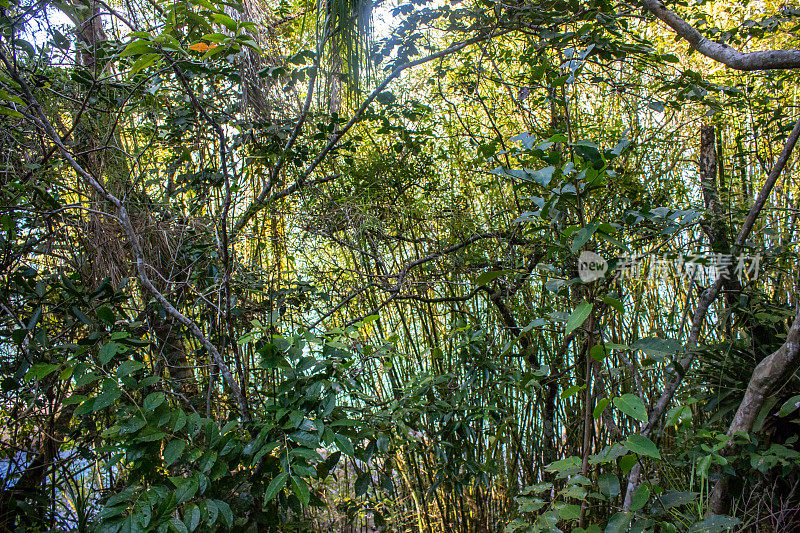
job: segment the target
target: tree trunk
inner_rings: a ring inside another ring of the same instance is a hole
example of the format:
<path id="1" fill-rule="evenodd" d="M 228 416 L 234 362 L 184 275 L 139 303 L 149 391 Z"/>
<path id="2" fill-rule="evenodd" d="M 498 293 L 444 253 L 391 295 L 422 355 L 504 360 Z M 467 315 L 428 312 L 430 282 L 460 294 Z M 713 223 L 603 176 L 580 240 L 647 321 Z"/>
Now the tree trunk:
<path id="1" fill-rule="evenodd" d="M 726 434 L 732 438 L 738 433 L 750 433 L 767 397 L 792 377 L 800 366 L 800 306 L 797 312 L 784 344 L 777 350 L 762 360 L 753 372 L 741 403 Z M 709 505 L 710 511 L 716 514 L 724 514 L 729 506 L 731 495 L 728 489 L 730 479 L 726 476 L 718 481 L 711 495 Z M 729 445 L 723 452 L 727 455 L 733 451 L 733 446 Z"/>

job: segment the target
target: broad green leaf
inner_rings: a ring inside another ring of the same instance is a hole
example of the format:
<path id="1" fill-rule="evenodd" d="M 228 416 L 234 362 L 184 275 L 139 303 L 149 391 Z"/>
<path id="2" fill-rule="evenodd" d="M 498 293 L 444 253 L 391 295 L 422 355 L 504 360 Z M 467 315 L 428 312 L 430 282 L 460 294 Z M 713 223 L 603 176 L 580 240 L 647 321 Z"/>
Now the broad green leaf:
<path id="1" fill-rule="evenodd" d="M 208 516 L 207 525 L 212 526 L 216 521 L 218 517 L 219 509 L 215 501 L 211 499 L 206 499 L 204 502 L 205 506 Z"/>
<path id="2" fill-rule="evenodd" d="M 648 456 L 657 459 L 661 458 L 660 452 L 654 443 L 646 437 L 636 434 L 634 434 L 629 436 L 625 442 L 628 450 L 641 456 Z"/>
<path id="3" fill-rule="evenodd" d="M 605 346 L 601 344 L 599 344 L 592 347 L 590 351 L 590 355 L 593 359 L 597 361 L 601 361 L 608 357 L 609 353 L 609 349 Z"/>
<path id="4" fill-rule="evenodd" d="M 220 13 L 216 13 L 212 15 L 212 19 L 219 24 L 225 26 L 228 30 L 233 31 L 237 31 L 238 27 L 237 23 L 230 17 L 226 15 Z"/>
<path id="5" fill-rule="evenodd" d="M 609 445 L 595 455 L 591 455 L 589 459 L 589 464 L 604 464 L 609 463 L 627 454 L 628 450 L 622 444 L 612 444 L 614 445 Z"/>
<path id="6" fill-rule="evenodd" d="M 670 357 L 677 352 L 683 349 L 682 344 L 676 340 L 672 339 L 664 339 L 653 337 L 646 337 L 638 340 L 631 345 L 631 349 L 637 349 L 641 350 L 649 357 L 657 361 L 662 361 Z"/>
<path id="7" fill-rule="evenodd" d="M 0 106 L 0 115 L 11 116 L 9 117 L 18 118 L 23 118 L 23 114 L 13 109 L 7 108 L 9 107 Z"/>
<path id="8" fill-rule="evenodd" d="M 121 345 L 117 343 L 112 341 L 105 344 L 99 349 L 98 359 L 101 365 L 106 365 L 122 349 Z"/>
<path id="9" fill-rule="evenodd" d="M 656 499 L 654 501 L 654 506 L 658 506 L 660 510 L 668 510 L 673 508 L 691 503 L 697 500 L 699 494 L 695 492 L 683 491 L 671 491 L 661 495 Z"/>
<path id="10" fill-rule="evenodd" d="M 190 478 L 183 483 L 176 489 L 175 494 L 178 504 L 181 504 L 191 499 L 196 493 L 199 487 L 198 482 L 194 478 Z"/>
<path id="11" fill-rule="evenodd" d="M 609 473 L 602 473 L 598 478 L 598 485 L 601 492 L 605 495 L 611 497 L 617 497 L 620 493 L 620 483 L 618 478 L 615 474 Z"/>
<path id="12" fill-rule="evenodd" d="M 371 475 L 367 472 L 361 472 L 358 476 L 355 482 L 354 486 L 356 497 L 359 497 L 366 493 L 370 484 L 371 480 Z"/>
<path id="13" fill-rule="evenodd" d="M 499 271 L 495 271 L 485 272 L 479 275 L 476 280 L 476 286 L 482 286 L 486 285 L 490 282 L 508 273 L 508 270 L 501 270 Z"/>
<path id="14" fill-rule="evenodd" d="M 587 302 L 583 302 L 578 305 L 568 318 L 565 328 L 565 334 L 568 334 L 583 324 L 590 314 L 594 304 Z"/>
<path id="15" fill-rule="evenodd" d="M 107 306 L 101 306 L 94 311 L 98 317 L 109 325 L 114 325 L 116 318 L 112 310 Z"/>
<path id="16" fill-rule="evenodd" d="M 563 520 L 576 520 L 580 518 L 580 506 L 575 504 L 567 504 L 559 509 L 559 518 Z"/>
<path id="17" fill-rule="evenodd" d="M 784 403 L 781 407 L 779 411 L 779 416 L 784 417 L 795 411 L 800 405 L 800 395 L 795 395 Z"/>
<path id="18" fill-rule="evenodd" d="M 93 408 L 94 412 L 111 405 L 121 396 L 121 392 L 117 383 L 115 380 L 107 379 L 103 381 L 102 394 L 96 398 Z"/>
<path id="19" fill-rule="evenodd" d="M 271 481 L 266 490 L 264 496 L 264 501 L 267 502 L 273 499 L 280 491 L 286 484 L 288 477 L 288 473 L 282 472 Z"/>
<path id="20" fill-rule="evenodd" d="M 633 394 L 625 394 L 619 397 L 613 399 L 614 406 L 627 415 L 646 423 L 648 419 L 646 407 L 640 398 Z"/>
<path id="21" fill-rule="evenodd" d="M 580 470 L 581 464 L 580 458 L 573 456 L 564 459 L 558 460 L 546 466 L 546 470 L 550 472 L 567 473 L 565 474 L 576 473 Z"/>
<path id="22" fill-rule="evenodd" d="M 143 403 L 143 409 L 147 412 L 155 410 L 159 406 L 165 401 L 165 394 L 162 392 L 153 392 L 148 395 L 145 399 Z"/>
<path id="23" fill-rule="evenodd" d="M 288 435 L 292 440 L 300 444 L 309 448 L 315 448 L 319 445 L 319 441 L 316 436 L 310 433 L 303 431 L 295 431 Z"/>
<path id="24" fill-rule="evenodd" d="M 132 42 L 128 45 L 126 47 L 120 55 L 120 57 L 125 57 L 139 55 L 155 51 L 153 47 L 153 43 L 145 40 L 140 39 Z"/>
<path id="25" fill-rule="evenodd" d="M 570 248 L 573 254 L 578 252 L 590 239 L 597 229 L 598 225 L 597 223 L 591 223 L 576 232 L 572 243 Z"/>
<path id="26" fill-rule="evenodd" d="M 201 518 L 201 512 L 199 508 L 196 504 L 189 505 L 184 513 L 184 522 L 186 525 L 188 530 L 191 532 L 195 531 L 199 525 Z"/>
<path id="27" fill-rule="evenodd" d="M 695 524 L 689 529 L 689 533 L 720 533 L 724 531 L 728 531 L 738 526 L 742 523 L 741 520 L 735 517 L 714 514 L 706 517 L 701 521 Z"/>
<path id="28" fill-rule="evenodd" d="M 642 484 L 635 492 L 632 498 L 632 502 L 630 510 L 635 512 L 641 510 L 646 504 L 649 500 L 650 496 L 650 487 L 646 484 Z"/>
<path id="29" fill-rule="evenodd" d="M 564 399 L 568 398 L 574 395 L 581 390 L 587 387 L 584 385 L 573 385 L 562 392 L 560 396 Z"/>
<path id="30" fill-rule="evenodd" d="M 544 187 L 547 187 L 551 181 L 555 171 L 555 166 L 549 166 L 538 170 L 534 170 L 526 169 L 526 173 L 529 179 L 535 182 Z"/>
<path id="31" fill-rule="evenodd" d="M 352 457 L 354 454 L 354 448 L 352 443 L 350 439 L 346 436 L 339 434 L 335 434 L 334 439 L 336 445 L 341 451 L 347 455 Z"/>
<path id="32" fill-rule="evenodd" d="M 174 463 L 182 454 L 186 447 L 186 440 L 175 439 L 170 441 L 165 447 L 163 452 L 164 464 L 167 467 Z"/>
<path id="33" fill-rule="evenodd" d="M 622 533 L 627 532 L 631 521 L 633 517 L 633 513 L 629 512 L 617 512 L 610 519 L 604 531 L 606 533 Z"/>
<path id="34" fill-rule="evenodd" d="M 624 312 L 624 307 L 621 301 L 615 298 L 609 297 L 604 297 L 603 300 L 604 303 L 616 310 L 621 314 Z"/>
<path id="35" fill-rule="evenodd" d="M 303 506 L 307 506 L 310 500 L 310 495 L 309 488 L 306 482 L 302 478 L 295 476 L 291 476 L 291 480 L 294 491 L 294 493 L 303 505 Z"/>
<path id="36" fill-rule="evenodd" d="M 383 105 L 387 105 L 396 101 L 396 96 L 390 91 L 384 91 L 377 95 L 375 99 L 379 103 Z"/>
<path id="37" fill-rule="evenodd" d="M 72 375 L 74 371 L 74 367 L 70 366 L 68 366 L 62 370 L 59 374 L 58 379 L 63 381 L 69 379 Z"/>
<path id="38" fill-rule="evenodd" d="M 181 521 L 177 518 L 173 517 L 169 520 L 170 529 L 179 533 L 188 533 L 188 529 L 186 525 Z"/>
<path id="39" fill-rule="evenodd" d="M 149 53 L 143 55 L 133 64 L 129 73 L 129 76 L 132 76 L 144 69 L 156 63 L 162 57 L 158 54 L 153 53 Z"/>
<path id="40" fill-rule="evenodd" d="M 221 500 L 214 500 L 217 505 L 229 531 L 233 529 L 232 528 L 234 523 L 234 517 L 231 509 L 228 503 Z"/>
<path id="41" fill-rule="evenodd" d="M 139 361 L 129 359 L 124 361 L 117 369 L 117 376 L 120 377 L 129 375 L 143 368 L 144 364 Z"/>
<path id="42" fill-rule="evenodd" d="M 593 417 L 596 419 L 600 417 L 610 402 L 607 398 L 601 398 L 597 403 L 593 411 Z"/>
<path id="43" fill-rule="evenodd" d="M 45 363 L 35 363 L 26 374 L 25 379 L 26 381 L 30 381 L 34 378 L 41 379 L 56 371 L 62 367 L 60 365 Z"/>

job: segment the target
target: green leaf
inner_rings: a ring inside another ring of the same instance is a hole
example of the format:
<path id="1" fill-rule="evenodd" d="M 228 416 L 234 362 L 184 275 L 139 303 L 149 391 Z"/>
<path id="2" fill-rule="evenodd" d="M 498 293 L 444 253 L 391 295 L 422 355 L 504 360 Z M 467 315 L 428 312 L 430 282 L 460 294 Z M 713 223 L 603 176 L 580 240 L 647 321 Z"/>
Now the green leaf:
<path id="1" fill-rule="evenodd" d="M 93 410 L 95 412 L 111 405 L 121 396 L 121 392 L 116 381 L 109 379 L 103 380 L 103 391 L 101 395 L 97 397 L 94 403 Z"/>
<path id="2" fill-rule="evenodd" d="M 476 280 L 476 286 L 482 286 L 486 285 L 490 282 L 508 273 L 508 270 L 501 270 L 499 271 L 495 271 L 485 272 L 479 275 Z"/>
<path id="3" fill-rule="evenodd" d="M 11 94 L 4 90 L 0 90 L 0 99 L 24 106 L 26 102 L 19 97 L 15 95 Z"/>
<path id="4" fill-rule="evenodd" d="M 584 385 L 573 385 L 568 388 L 561 393 L 560 398 L 564 399 L 568 398 L 574 395 L 581 390 L 587 387 Z"/>
<path id="5" fill-rule="evenodd" d="M 194 478 L 190 478 L 178 487 L 175 492 L 175 496 L 179 505 L 193 498 L 197 491 L 199 487 L 198 482 Z"/>
<path id="6" fill-rule="evenodd" d="M 637 396 L 632 394 L 625 394 L 619 397 L 613 399 L 614 406 L 627 415 L 644 422 L 648 421 L 647 411 L 645 406 L 641 399 Z"/>
<path id="7" fill-rule="evenodd" d="M 742 523 L 741 520 L 735 517 L 720 515 L 710 515 L 694 525 L 689 529 L 689 533 L 720 533 L 723 531 L 730 530 L 738 526 Z"/>
<path id="8" fill-rule="evenodd" d="M 292 440 L 300 444 L 309 448 L 315 448 L 318 446 L 319 442 L 316 436 L 310 433 L 303 431 L 295 431 L 288 435 Z"/>
<path id="9" fill-rule="evenodd" d="M 228 30 L 233 31 L 237 31 L 238 27 L 237 23 L 230 17 L 226 15 L 220 13 L 216 13 L 212 15 L 212 19 L 219 24 L 225 26 Z"/>
<path id="10" fill-rule="evenodd" d="M 91 320 L 82 312 L 76 307 L 73 306 L 71 309 L 72 312 L 75 316 L 77 318 L 87 326 L 91 326 L 92 324 Z"/>
<path id="11" fill-rule="evenodd" d="M 612 516 L 607 525 L 604 531 L 606 533 L 623 533 L 628 531 L 629 525 L 633 517 L 633 513 L 629 512 L 618 512 Z"/>
<path id="12" fill-rule="evenodd" d="M 580 518 L 580 506 L 573 504 L 565 504 L 559 511 L 559 517 L 563 520 L 576 520 Z"/>
<path id="13" fill-rule="evenodd" d="M 800 405 L 800 395 L 795 395 L 784 403 L 781 407 L 779 411 L 779 416 L 784 417 L 795 411 Z"/>
<path id="14" fill-rule="evenodd" d="M 296 476 L 292 476 L 291 479 L 294 493 L 298 498 L 303 505 L 303 506 L 307 506 L 310 499 L 310 495 L 309 488 L 305 481 L 301 478 Z"/>
<path id="15" fill-rule="evenodd" d="M 682 344 L 676 340 L 672 339 L 662 339 L 654 337 L 646 337 L 638 340 L 631 345 L 631 349 L 637 349 L 641 350 L 649 357 L 657 361 L 662 361 L 672 356 L 677 352 L 683 349 Z"/>
<path id="16" fill-rule="evenodd" d="M 384 91 L 377 95 L 375 99 L 382 105 L 387 105 L 396 101 L 396 96 L 390 91 Z"/>
<path id="17" fill-rule="evenodd" d="M 599 344 L 592 347 L 590 351 L 590 355 L 594 360 L 599 361 L 603 361 L 609 354 L 609 350 L 605 345 Z"/>
<path id="18" fill-rule="evenodd" d="M 98 359 L 101 365 L 105 365 L 122 349 L 121 345 L 117 343 L 112 341 L 105 344 L 99 349 Z"/>
<path id="19" fill-rule="evenodd" d="M 117 369 L 117 376 L 121 377 L 129 375 L 143 368 L 144 364 L 142 362 L 134 360 L 125 360 Z"/>
<path id="20" fill-rule="evenodd" d="M 371 482 L 371 475 L 367 472 L 361 472 L 358 476 L 355 482 L 354 486 L 356 497 L 359 497 L 366 493 L 368 489 Z"/>
<path id="21" fill-rule="evenodd" d="M 590 314 L 594 304 L 587 302 L 581 302 L 571 314 L 568 319 L 565 328 L 565 334 L 568 334 L 583 324 Z"/>
<path id="22" fill-rule="evenodd" d="M 677 507 L 689 504 L 697 500 L 699 494 L 695 492 L 683 491 L 671 491 L 663 494 L 654 500 L 654 507 L 658 507 L 657 511 L 662 512 Z"/>
<path id="23" fill-rule="evenodd" d="M 635 434 L 629 436 L 625 442 L 628 450 L 641 456 L 648 456 L 657 459 L 661 458 L 659 450 L 651 440 L 641 435 Z"/>
<path id="24" fill-rule="evenodd" d="M 116 318 L 112 310 L 107 306 L 102 306 L 97 308 L 95 312 L 98 317 L 109 325 L 114 325 L 116 321 Z"/>
<path id="25" fill-rule="evenodd" d="M 177 518 L 173 517 L 169 520 L 170 529 L 180 533 L 188 533 L 188 529 L 186 525 L 181 521 Z"/>
<path id="26" fill-rule="evenodd" d="M 642 484 L 637 490 L 634 494 L 632 498 L 632 502 L 630 510 L 635 512 L 641 510 L 646 504 L 649 500 L 651 494 L 649 486 L 646 484 Z"/>
<path id="27" fill-rule="evenodd" d="M 347 455 L 352 457 L 354 454 L 354 448 L 352 443 L 350 439 L 346 436 L 338 434 L 335 434 L 334 439 L 335 444 L 341 451 Z"/>
<path id="28" fill-rule="evenodd" d="M 195 531 L 199 525 L 201 518 L 201 512 L 199 508 L 196 504 L 189 505 L 184 513 L 184 522 L 186 525 L 188 530 L 191 532 Z"/>
<path id="29" fill-rule="evenodd" d="M 26 381 L 30 381 L 34 378 L 41 379 L 54 372 L 60 369 L 62 367 L 59 365 L 44 363 L 35 363 L 31 368 L 26 374 L 25 379 Z"/>
<path id="30" fill-rule="evenodd" d="M 175 439 L 170 441 L 165 447 L 163 452 L 164 466 L 167 467 L 174 463 L 182 454 L 186 447 L 186 440 Z"/>
<path id="31" fill-rule="evenodd" d="M 598 223 L 594 222 L 582 228 L 576 232 L 572 243 L 570 248 L 573 254 L 578 252 L 588 241 L 597 229 Z"/>
<path id="32" fill-rule="evenodd" d="M 546 466 L 546 470 L 550 472 L 564 473 L 569 475 L 578 472 L 581 467 L 581 459 L 575 456 L 571 456 L 564 459 L 558 460 Z"/>
<path id="33" fill-rule="evenodd" d="M 230 530 L 233 526 L 234 522 L 234 517 L 231 509 L 228 503 L 220 500 L 215 500 L 215 502 L 220 511 L 228 529 Z"/>
<path id="34" fill-rule="evenodd" d="M 213 525 L 216 521 L 219 513 L 219 509 L 215 501 L 210 499 L 206 499 L 204 503 L 207 511 L 208 516 L 207 525 L 209 526 Z"/>
<path id="35" fill-rule="evenodd" d="M 70 366 L 66 366 L 60 373 L 58 377 L 59 380 L 68 380 L 72 375 L 74 371 L 74 367 Z"/>
<path id="36" fill-rule="evenodd" d="M 146 411 L 152 411 L 162 404 L 165 400 L 165 394 L 162 392 L 153 392 L 146 397 L 143 403 L 143 409 Z"/>
<path id="37" fill-rule="evenodd" d="M 603 300 L 604 303 L 616 310 L 621 314 L 624 312 L 624 307 L 621 301 L 615 298 L 609 297 L 604 297 Z"/>
<path id="38" fill-rule="evenodd" d="M 602 473 L 598 478 L 598 485 L 601 492 L 605 495 L 611 497 L 617 497 L 620 493 L 620 485 L 618 477 L 611 473 Z"/>
<path id="39" fill-rule="evenodd" d="M 529 169 L 526 169 L 526 173 L 529 179 L 539 184 L 544 187 L 547 187 L 551 181 L 555 171 L 555 166 L 549 166 L 547 167 L 533 171 Z"/>
<path id="40" fill-rule="evenodd" d="M 133 76 L 140 71 L 156 63 L 161 57 L 159 54 L 152 53 L 148 54 L 144 54 L 133 64 L 129 73 L 129 76 Z"/>
<path id="41" fill-rule="evenodd" d="M 11 116 L 9 117 L 19 118 L 23 118 L 23 117 L 22 113 L 4 106 L 0 106 L 0 115 Z"/>
<path id="42" fill-rule="evenodd" d="M 607 398 L 601 398 L 597 403 L 593 411 L 593 417 L 596 419 L 600 417 L 610 402 Z"/>
<path id="43" fill-rule="evenodd" d="M 154 50 L 152 43 L 144 40 L 137 40 L 132 42 L 128 45 L 126 47 L 120 55 L 121 58 L 130 56 L 141 55 L 149 52 L 153 52 Z"/>
<path id="44" fill-rule="evenodd" d="M 266 490 L 264 496 L 264 501 L 267 502 L 272 500 L 280 491 L 285 485 L 288 478 L 288 473 L 282 472 L 271 481 Z"/>

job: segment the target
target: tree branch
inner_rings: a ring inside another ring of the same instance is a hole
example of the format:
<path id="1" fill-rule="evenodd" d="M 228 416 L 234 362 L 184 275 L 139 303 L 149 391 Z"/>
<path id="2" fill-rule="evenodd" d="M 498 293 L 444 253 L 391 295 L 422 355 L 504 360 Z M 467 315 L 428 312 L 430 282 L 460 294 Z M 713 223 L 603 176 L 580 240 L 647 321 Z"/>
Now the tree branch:
<path id="1" fill-rule="evenodd" d="M 651 13 L 674 30 L 676 34 L 686 40 L 698 52 L 735 70 L 750 71 L 800 68 L 800 50 L 795 49 L 773 50 L 744 53 L 725 44 L 712 41 L 701 35 L 699 31 L 671 10 L 667 9 L 661 0 L 642 0 L 642 2 Z"/>
<path id="2" fill-rule="evenodd" d="M 3 52 L 0 50 L 0 58 L 11 76 L 20 86 L 27 102 L 34 114 L 34 122 L 50 139 L 64 158 L 77 174 L 117 209 L 120 222 L 133 251 L 138 276 L 143 285 L 166 311 L 187 328 L 207 350 L 222 373 L 237 402 L 241 418 L 245 422 L 250 421 L 251 417 L 240 388 L 218 350 L 202 332 L 195 322 L 178 311 L 154 285 L 146 272 L 142 248 L 127 211 L 124 202 L 111 193 L 93 176 L 77 162 L 66 147 L 48 119 L 39 103 L 34 97 L 25 81 L 14 70 Z"/>
<path id="3" fill-rule="evenodd" d="M 347 123 L 332 135 L 329 141 L 294 183 L 285 190 L 295 191 L 303 187 L 311 174 L 327 156 L 350 129 L 360 120 L 362 115 L 379 94 L 385 90 L 388 85 L 404 71 L 417 66 L 459 51 L 466 47 L 507 33 L 512 30 L 505 30 L 498 32 L 492 32 L 474 37 L 453 45 L 447 48 L 418 59 L 404 63 L 394 69 L 362 103 Z M 282 156 L 270 176 L 269 180 L 257 197 L 245 210 L 236 222 L 231 235 L 232 240 L 260 210 L 269 203 L 266 197 L 270 189 L 278 178 L 278 174 L 282 167 L 285 154 L 295 141 L 306 114 L 303 114 L 291 136 Z"/>
<path id="4" fill-rule="evenodd" d="M 692 364 L 696 354 L 695 350 L 708 309 L 718 296 L 724 280 L 722 276 L 718 276 L 714 284 L 702 293 L 695 311 L 684 357 L 678 363 L 680 368 L 666 384 L 662 393 L 652 408 L 648 421 L 642 428 L 640 433 L 644 436 L 649 436 L 658 425 L 686 373 Z M 791 154 L 800 137 L 800 120 L 799 118 L 783 147 L 782 152 L 770 171 L 766 181 L 750 210 L 731 250 L 732 256 L 740 252 L 756 221 L 779 177 L 789 160 Z M 627 512 L 632 502 L 633 494 L 640 484 L 641 463 L 637 463 L 631 470 L 623 508 Z"/>

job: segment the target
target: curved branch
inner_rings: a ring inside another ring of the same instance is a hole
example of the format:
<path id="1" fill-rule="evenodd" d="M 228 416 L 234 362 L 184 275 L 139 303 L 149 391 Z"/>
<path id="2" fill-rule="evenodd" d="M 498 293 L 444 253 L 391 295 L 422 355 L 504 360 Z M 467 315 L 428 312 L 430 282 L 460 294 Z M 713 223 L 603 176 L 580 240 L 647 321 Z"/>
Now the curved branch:
<path id="1" fill-rule="evenodd" d="M 404 71 L 459 51 L 469 46 L 510 32 L 511 29 L 497 31 L 491 31 L 452 45 L 439 51 L 415 60 L 408 61 L 394 68 L 391 72 L 361 104 L 347 123 L 333 134 L 325 146 L 302 172 L 297 180 L 284 190 L 292 192 L 304 187 L 307 183 L 308 178 L 345 135 L 361 118 L 364 113 L 375 99 L 392 81 L 400 76 Z M 282 162 L 286 153 L 291 147 L 299 134 L 305 115 L 301 115 L 301 119 L 297 124 L 290 139 L 285 148 L 279 164 L 273 170 L 269 179 L 260 193 L 246 209 L 235 223 L 231 236 L 232 240 L 238 235 L 252 218 L 262 209 L 277 198 L 267 199 L 267 195 L 283 166 Z"/>
<path id="2" fill-rule="evenodd" d="M 642 0 L 642 2 L 651 13 L 674 30 L 676 34 L 686 40 L 698 52 L 735 70 L 750 71 L 800 68 L 800 50 L 795 49 L 773 50 L 744 53 L 725 44 L 712 41 L 701 35 L 699 31 L 664 5 L 661 0 Z"/>
<path id="3" fill-rule="evenodd" d="M 25 81 L 17 74 L 4 54 L 0 50 L 0 60 L 6 67 L 13 80 L 20 86 L 25 99 L 33 114 L 31 118 L 35 125 L 45 133 L 77 175 L 109 202 L 117 208 L 119 221 L 132 249 L 139 279 L 165 311 L 189 329 L 193 335 L 206 349 L 222 373 L 226 383 L 230 388 L 236 400 L 242 420 L 248 423 L 251 419 L 250 411 L 240 388 L 218 350 L 203 333 L 192 319 L 184 315 L 154 286 L 145 269 L 144 256 L 139 237 L 136 233 L 127 211 L 124 201 L 109 192 L 103 184 L 77 162 L 64 144 L 47 117 L 38 101 L 34 97 Z"/>
<path id="4" fill-rule="evenodd" d="M 640 430 L 640 434 L 647 437 L 657 428 L 662 418 L 696 356 L 696 348 L 708 310 L 719 294 L 725 277 L 718 276 L 714 284 L 702 293 L 699 300 L 692 319 L 692 326 L 686 346 L 686 353 L 678 363 L 679 367 L 671 379 L 667 381 L 661 394 L 650 411 L 648 421 Z M 759 194 L 751 207 L 732 248 L 732 256 L 740 252 L 753 229 L 754 225 L 779 177 L 786 166 L 797 142 L 800 138 L 800 120 L 799 118 L 784 145 L 782 152 L 772 168 Z M 627 490 L 622 510 L 628 511 L 632 503 L 633 494 L 641 482 L 641 462 L 637 462 L 629 473 Z"/>

